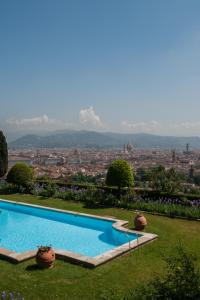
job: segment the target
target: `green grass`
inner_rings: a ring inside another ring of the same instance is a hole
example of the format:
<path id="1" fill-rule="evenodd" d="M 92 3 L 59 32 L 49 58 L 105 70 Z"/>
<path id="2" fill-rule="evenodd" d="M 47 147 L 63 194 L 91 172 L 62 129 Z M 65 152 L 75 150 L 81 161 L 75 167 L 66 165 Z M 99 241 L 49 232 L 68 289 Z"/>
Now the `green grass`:
<path id="1" fill-rule="evenodd" d="M 148 225 L 146 229 L 147 232 L 155 233 L 159 235 L 159 239 L 127 255 L 119 257 L 95 269 L 88 269 L 62 261 L 57 260 L 54 268 L 49 270 L 38 270 L 31 268 L 35 263 L 34 259 L 15 265 L 0 259 L 0 291 L 18 291 L 24 296 L 26 300 L 64 299 L 104 299 L 103 296 L 109 291 L 114 290 L 116 294 L 122 297 L 126 295 L 128 290 L 148 281 L 152 279 L 155 275 L 164 271 L 164 263 L 162 257 L 163 254 L 176 251 L 176 246 L 180 240 L 185 248 L 197 254 L 198 258 L 198 264 L 200 267 L 200 222 L 182 220 L 156 216 L 147 215 Z M 129 221 L 130 229 L 133 224 L 134 212 L 115 208 L 106 208 L 92 209 L 84 208 L 83 204 L 60 200 L 61 199 L 41 199 L 43 198 L 27 195 L 0 195 L 1 198 L 64 209 L 101 215 L 112 216 Z"/>

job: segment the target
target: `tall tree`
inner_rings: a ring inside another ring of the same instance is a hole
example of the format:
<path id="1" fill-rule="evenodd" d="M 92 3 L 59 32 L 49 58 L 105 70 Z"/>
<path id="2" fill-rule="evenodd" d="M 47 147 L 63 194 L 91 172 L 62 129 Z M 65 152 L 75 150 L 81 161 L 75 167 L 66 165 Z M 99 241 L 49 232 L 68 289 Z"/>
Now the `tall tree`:
<path id="1" fill-rule="evenodd" d="M 0 131 L 0 177 L 2 177 L 6 174 L 8 167 L 8 155 L 7 144 L 6 139 L 2 131 Z"/>
<path id="2" fill-rule="evenodd" d="M 165 169 L 164 166 L 160 165 L 151 170 L 150 175 L 150 184 L 152 188 L 158 191 L 168 192 L 171 193 L 179 191 L 181 187 L 181 182 L 184 181 L 184 176 L 178 172 L 173 168 L 171 168 L 168 170 Z"/>

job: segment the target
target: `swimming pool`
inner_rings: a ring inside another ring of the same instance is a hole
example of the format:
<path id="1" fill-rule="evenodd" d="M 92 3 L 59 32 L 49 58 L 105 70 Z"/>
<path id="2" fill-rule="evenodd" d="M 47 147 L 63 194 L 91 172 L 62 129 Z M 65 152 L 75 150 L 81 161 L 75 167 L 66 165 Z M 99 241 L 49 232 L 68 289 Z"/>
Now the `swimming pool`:
<path id="1" fill-rule="evenodd" d="M 94 216 L 65 211 L 25 204 L 21 204 L 5 200 L 0 200 L 0 255 L 3 250 L 10 251 L 11 255 L 16 258 L 23 257 L 23 254 L 32 253 L 41 245 L 51 245 L 61 257 L 64 252 L 67 257 L 72 256 L 78 258 L 85 259 L 88 263 L 108 258 L 113 255 L 116 256 L 137 245 L 144 239 L 150 238 L 149 234 L 140 233 L 132 231 L 128 231 L 123 226 L 128 222 L 109 218 L 103 218 L 98 216 Z M 150 234 L 152 239 L 156 237 Z"/>

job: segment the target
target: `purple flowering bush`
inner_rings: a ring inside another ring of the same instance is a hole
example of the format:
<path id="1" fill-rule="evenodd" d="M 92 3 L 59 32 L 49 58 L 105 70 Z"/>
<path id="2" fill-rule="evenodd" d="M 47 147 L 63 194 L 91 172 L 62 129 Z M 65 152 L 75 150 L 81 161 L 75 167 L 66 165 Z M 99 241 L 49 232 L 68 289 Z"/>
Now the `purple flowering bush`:
<path id="1" fill-rule="evenodd" d="M 200 199 L 198 200 L 195 199 L 195 200 L 184 199 L 172 197 L 161 197 L 155 198 L 145 197 L 144 196 L 143 201 L 149 203 L 147 202 L 152 202 L 152 201 L 156 203 L 162 204 L 166 204 L 170 205 L 174 204 L 175 205 L 179 205 L 191 207 L 197 206 L 195 207 L 200 207 Z"/>
<path id="2" fill-rule="evenodd" d="M 0 297 L 1 297 L 0 300 L 24 300 L 26 299 L 22 296 L 21 295 L 20 293 L 16 293 L 12 292 L 7 293 L 4 291 L 2 291 Z"/>
<path id="3" fill-rule="evenodd" d="M 182 195 L 178 196 L 162 195 L 143 195 L 134 193 L 134 191 L 130 189 L 121 195 L 120 199 L 110 192 L 105 189 L 99 189 L 94 186 L 91 186 L 87 188 L 84 188 L 76 186 L 60 186 L 54 183 L 38 183 L 33 186 L 31 193 L 37 196 L 48 197 L 52 197 L 70 201 L 70 200 L 84 203 L 87 207 L 104 206 L 114 206 L 132 209 L 142 210 L 155 213 L 159 213 L 167 215 L 173 217 L 178 216 L 197 219 L 200 218 L 200 199 L 188 199 Z"/>
<path id="4" fill-rule="evenodd" d="M 150 212 L 163 214 L 172 217 L 178 216 L 180 217 L 184 217 L 192 219 L 199 219 L 200 217 L 200 201 L 198 200 L 182 200 L 177 198 L 163 197 L 159 197 L 155 199 L 148 197 L 141 197 L 135 196 L 131 198 L 131 200 L 127 197 L 122 198 L 119 204 L 120 207 L 125 207 L 131 209 L 141 210 Z"/>
<path id="5" fill-rule="evenodd" d="M 97 189 L 95 186 L 91 186 L 86 189 L 87 188 L 82 188 L 75 186 L 68 187 L 66 186 L 59 186 L 55 184 L 42 184 L 37 183 L 33 187 L 31 192 L 33 195 L 45 197 L 52 197 L 61 199 L 66 200 L 70 200 L 84 203 L 88 206 L 99 205 L 115 205 L 116 197 L 110 193 L 106 191 L 101 189 Z"/>

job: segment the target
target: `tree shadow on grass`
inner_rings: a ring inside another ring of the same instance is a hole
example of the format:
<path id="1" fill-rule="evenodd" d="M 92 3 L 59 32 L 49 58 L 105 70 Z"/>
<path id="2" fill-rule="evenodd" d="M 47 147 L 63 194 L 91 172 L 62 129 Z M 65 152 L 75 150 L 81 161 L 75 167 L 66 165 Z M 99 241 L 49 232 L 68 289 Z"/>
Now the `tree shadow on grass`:
<path id="1" fill-rule="evenodd" d="M 30 265 L 26 267 L 26 270 L 29 271 L 37 271 L 42 269 L 36 264 L 32 264 L 34 265 Z"/>
<path id="2" fill-rule="evenodd" d="M 111 204 L 107 204 L 93 203 L 83 203 L 83 207 L 85 208 L 92 209 L 104 209 L 113 208 L 115 207 Z"/>
<path id="3" fill-rule="evenodd" d="M 38 195 L 39 200 L 47 200 L 52 197 L 39 196 Z"/>

